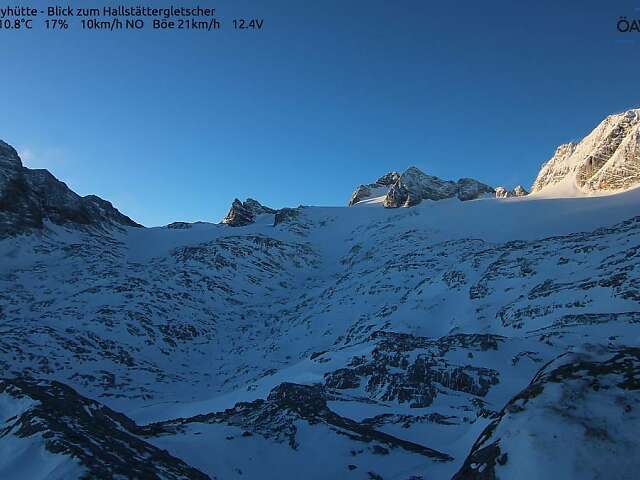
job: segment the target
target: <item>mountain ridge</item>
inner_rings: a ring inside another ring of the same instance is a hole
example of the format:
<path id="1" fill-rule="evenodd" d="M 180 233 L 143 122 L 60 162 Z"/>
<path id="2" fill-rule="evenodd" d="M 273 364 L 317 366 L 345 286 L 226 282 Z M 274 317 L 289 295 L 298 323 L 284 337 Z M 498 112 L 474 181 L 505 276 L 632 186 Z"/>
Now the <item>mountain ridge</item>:
<path id="1" fill-rule="evenodd" d="M 640 185 L 640 109 L 632 109 L 606 118 L 590 133 L 579 142 L 564 144 L 558 147 L 551 159 L 544 163 L 532 185 L 530 193 L 536 196 L 558 197 L 619 192 Z M 71 223 L 101 228 L 106 225 L 141 226 L 115 209 L 111 203 L 94 195 L 80 197 L 46 170 L 34 170 L 24 167 L 15 149 L 0 139 L 0 235 L 13 235 L 34 229 L 42 229 L 45 220 L 58 224 Z M 356 187 L 347 206 L 381 204 L 386 208 L 411 207 L 425 200 L 440 200 L 457 197 L 461 202 L 486 197 L 506 198 L 528 196 L 529 192 L 519 184 L 512 190 L 499 186 L 495 188 L 471 178 L 462 178 L 454 182 L 425 174 L 416 167 L 409 167 L 401 174 L 395 171 L 389 172 L 374 182 Z M 260 214 L 274 215 L 280 211 L 264 206 L 254 199 L 248 198 L 245 202 L 235 199 L 222 223 L 234 227 L 252 224 Z M 175 226 L 185 222 L 173 222 Z"/>
<path id="2" fill-rule="evenodd" d="M 94 195 L 79 196 L 51 174 L 47 169 L 29 169 L 23 166 L 17 151 L 6 143 L 0 140 L 0 235 L 13 235 L 43 228 L 45 220 L 60 225 L 67 223 L 97 227 L 114 226 L 118 225 L 139 227 L 140 225 L 121 213 L 109 202 Z"/>
<path id="3" fill-rule="evenodd" d="M 606 117 L 600 124 L 579 142 L 563 144 L 557 148 L 552 158 L 543 165 L 531 188 L 532 193 L 540 195 L 547 193 L 558 195 L 567 194 L 584 194 L 621 191 L 640 184 L 640 109 L 633 109 Z"/>
<path id="4" fill-rule="evenodd" d="M 0 143 L 0 197 L 10 200 L 11 185 L 26 185 L 15 204 L 33 207 L 43 222 L 6 228 L 0 238 L 0 423 L 0 478 L 109 478 L 117 473 L 126 478 L 207 478 L 280 480 L 294 475 L 310 479 L 451 478 L 511 478 L 535 459 L 534 477 L 587 477 L 609 471 L 613 463 L 618 478 L 631 479 L 640 465 L 634 453 L 633 426 L 637 423 L 640 322 L 640 188 L 613 195 L 548 198 L 535 194 L 505 199 L 479 182 L 450 182 L 416 172 L 391 173 L 364 187 L 383 193 L 353 203 L 380 208 L 310 207 L 271 209 L 252 199 L 235 201 L 225 224 L 175 222 L 165 227 L 139 228 L 106 209 L 79 221 L 69 211 L 84 204 L 65 187 L 39 178 L 48 175 L 23 168 L 14 149 Z M 531 435 L 561 444 L 564 455 L 550 455 L 543 443 L 530 442 Z M 0 213 L 10 224 L 23 210 L 11 205 Z M 562 167 L 544 178 L 574 179 Z M 384 199 L 395 186 L 389 201 L 402 208 L 383 208 Z M 459 201 L 466 191 L 480 200 Z"/>

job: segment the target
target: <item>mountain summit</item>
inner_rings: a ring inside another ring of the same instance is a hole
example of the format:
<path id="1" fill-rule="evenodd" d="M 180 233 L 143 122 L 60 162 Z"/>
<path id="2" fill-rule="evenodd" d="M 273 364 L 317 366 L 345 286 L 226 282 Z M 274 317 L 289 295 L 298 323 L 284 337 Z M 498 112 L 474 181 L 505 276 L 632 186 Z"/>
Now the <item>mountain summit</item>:
<path id="1" fill-rule="evenodd" d="M 385 208 L 411 207 L 418 204 L 423 200 L 441 200 L 456 197 L 462 201 L 470 200 L 494 194 L 494 188 L 470 178 L 462 178 L 456 182 L 447 180 L 443 180 L 438 177 L 427 175 L 417 168 L 412 166 L 407 169 L 401 175 L 396 172 L 390 172 L 371 184 L 359 186 L 352 195 L 349 207 L 361 202 L 374 203 L 382 203 Z"/>
<path id="2" fill-rule="evenodd" d="M 251 198 L 247 198 L 244 203 L 235 198 L 229 211 L 223 219 L 221 223 L 234 227 L 248 225 L 255 222 L 256 216 L 263 214 L 275 214 L 277 211 L 263 205 L 259 202 Z"/>
<path id="3" fill-rule="evenodd" d="M 588 135 L 578 143 L 570 143 L 559 146 L 550 160 L 544 164 L 532 187 L 532 193 L 547 193 L 556 196 L 561 196 L 579 193 L 611 192 L 624 190 L 640 184 L 640 109 L 633 109 L 625 112 L 608 116 Z"/>
<path id="4" fill-rule="evenodd" d="M 31 169 L 24 167 L 18 154 L 14 148 L 0 140 L 0 236 L 16 234 L 43 227 L 45 220 L 57 224 L 71 223 L 89 226 L 140 226 L 128 217 L 122 214 L 109 202 L 94 195 L 80 196 L 68 188 L 66 184 L 56 179 L 49 171 L 42 169 Z"/>

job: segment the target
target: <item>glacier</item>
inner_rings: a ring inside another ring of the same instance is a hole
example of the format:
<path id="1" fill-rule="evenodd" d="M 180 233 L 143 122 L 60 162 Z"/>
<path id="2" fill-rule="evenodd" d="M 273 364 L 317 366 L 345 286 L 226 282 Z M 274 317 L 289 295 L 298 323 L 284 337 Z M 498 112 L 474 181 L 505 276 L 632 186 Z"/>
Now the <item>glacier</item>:
<path id="1" fill-rule="evenodd" d="M 637 432 L 640 402 L 640 193 L 631 168 L 618 169 L 621 156 L 632 166 L 631 133 L 610 134 L 617 128 L 609 125 L 581 147 L 564 147 L 540 173 L 531 194 L 496 196 L 482 183 L 475 198 L 460 201 L 457 182 L 437 181 L 449 193 L 383 208 L 390 189 L 415 185 L 395 171 L 357 191 L 348 207 L 302 207 L 274 210 L 250 199 L 236 202 L 225 223 L 178 223 L 145 229 L 97 197 L 79 197 L 57 180 L 24 168 L 7 143 L 0 148 L 0 422 L 0 478 L 247 478 L 372 479 L 617 478 L 632 479 L 640 465 Z M 611 154 L 614 176 L 627 175 L 613 190 L 588 191 L 609 167 L 580 177 L 587 144 L 601 152 L 603 143 L 625 149 Z"/>

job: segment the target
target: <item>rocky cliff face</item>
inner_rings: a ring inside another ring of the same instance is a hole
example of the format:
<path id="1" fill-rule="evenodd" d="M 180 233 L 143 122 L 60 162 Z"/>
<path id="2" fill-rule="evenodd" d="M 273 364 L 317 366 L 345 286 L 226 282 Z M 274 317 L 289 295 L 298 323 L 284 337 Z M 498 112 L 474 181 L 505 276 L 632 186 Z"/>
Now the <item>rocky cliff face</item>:
<path id="1" fill-rule="evenodd" d="M 390 187 L 400 178 L 400 174 L 394 171 L 386 174 L 379 178 L 376 182 L 365 185 L 360 185 L 353 193 L 349 202 L 348 206 L 352 206 L 360 201 L 384 194 L 388 193 Z"/>
<path id="2" fill-rule="evenodd" d="M 48 458 L 51 464 L 56 465 L 50 475 L 42 478 L 92 478 L 97 479 L 120 478 L 148 478 L 209 480 L 210 477 L 140 438 L 146 432 L 123 414 L 118 413 L 95 401 L 85 398 L 69 387 L 58 382 L 38 381 L 28 378 L 0 379 L 0 438 L 3 446 L 14 445 L 14 455 L 19 457 L 21 450 L 38 450 L 37 460 L 31 458 L 27 461 L 37 464 Z M 3 478 L 37 478 L 35 471 L 23 476 L 13 475 L 0 465 L 0 473 L 8 474 Z M 8 450 L 0 450 L 4 455 Z"/>
<path id="3" fill-rule="evenodd" d="M 463 201 L 475 199 L 483 195 L 493 193 L 493 188 L 474 179 L 464 178 L 456 182 L 443 180 L 437 177 L 427 175 L 415 167 L 409 167 L 391 187 L 383 203 L 386 208 L 408 207 L 419 204 L 423 200 L 439 200 L 456 197 Z"/>
<path id="4" fill-rule="evenodd" d="M 494 192 L 493 188 L 476 180 L 469 178 L 462 178 L 456 182 L 444 180 L 434 176 L 427 175 L 415 167 L 410 167 L 401 175 L 396 172 L 391 172 L 385 175 L 372 184 L 358 186 L 352 195 L 349 206 L 353 206 L 359 202 L 375 197 L 380 197 L 384 196 L 383 205 L 387 208 L 410 207 L 418 204 L 423 200 L 439 200 L 456 197 L 462 201 L 475 199 Z"/>
<path id="5" fill-rule="evenodd" d="M 609 116 L 578 144 L 571 143 L 560 146 L 549 161 L 544 164 L 532 187 L 532 192 L 549 192 L 555 186 L 587 193 L 623 190 L 640 184 L 640 109 L 636 109 Z"/>
<path id="6" fill-rule="evenodd" d="M 82 226 L 140 226 L 113 207 L 111 203 L 93 195 L 82 197 L 75 193 L 46 170 L 34 170 L 23 167 L 20 159 L 14 148 L 0 140 L 0 236 L 12 235 L 35 229 L 42 229 L 46 220 L 61 225 L 70 223 Z"/>
<path id="7" fill-rule="evenodd" d="M 456 195 L 459 200 L 464 201 L 472 200 L 493 194 L 493 188 L 474 179 L 468 178 L 463 178 L 457 181 L 457 186 Z"/>
<path id="8" fill-rule="evenodd" d="M 248 225 L 254 223 L 257 216 L 261 214 L 275 214 L 277 211 L 268 207 L 264 206 L 254 199 L 248 198 L 245 202 L 241 202 L 237 197 L 233 202 L 228 214 L 223 218 L 222 223 L 233 227 Z"/>

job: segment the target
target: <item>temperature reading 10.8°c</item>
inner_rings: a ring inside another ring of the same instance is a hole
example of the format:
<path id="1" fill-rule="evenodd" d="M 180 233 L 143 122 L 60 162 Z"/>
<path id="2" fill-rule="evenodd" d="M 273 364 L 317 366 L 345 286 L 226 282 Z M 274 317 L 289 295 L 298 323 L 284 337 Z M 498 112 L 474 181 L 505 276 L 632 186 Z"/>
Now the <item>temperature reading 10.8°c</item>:
<path id="1" fill-rule="evenodd" d="M 262 29 L 263 25 L 264 19 L 233 19 L 233 25 L 235 29 L 245 30 L 246 29 L 251 29 L 258 30 Z"/>
<path id="2" fill-rule="evenodd" d="M 18 18 L 20 19 L 4 19 L 0 20 L 0 29 L 9 30 L 16 30 L 25 29 L 30 30 L 34 27 L 32 25 L 34 20 L 30 19 Z"/>

